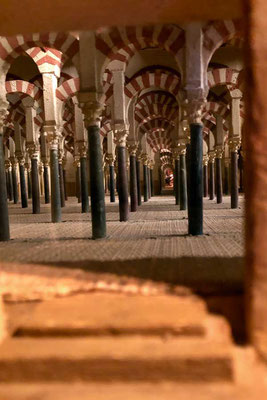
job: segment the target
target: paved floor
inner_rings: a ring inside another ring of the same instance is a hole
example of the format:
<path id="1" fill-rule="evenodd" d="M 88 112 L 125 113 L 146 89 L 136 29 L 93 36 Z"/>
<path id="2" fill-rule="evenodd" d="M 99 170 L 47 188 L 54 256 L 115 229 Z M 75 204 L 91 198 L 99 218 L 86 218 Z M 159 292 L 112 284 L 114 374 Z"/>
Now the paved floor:
<path id="1" fill-rule="evenodd" d="M 191 237 L 187 235 L 187 212 L 179 210 L 171 196 L 154 197 L 147 203 L 142 205 L 136 213 L 131 213 L 129 222 L 119 223 L 118 204 L 110 204 L 107 197 L 107 239 L 96 241 L 90 239 L 91 231 L 90 214 L 80 214 L 80 206 L 75 198 L 69 198 L 63 211 L 61 224 L 50 224 L 50 206 L 42 204 L 40 215 L 31 215 L 31 205 L 26 209 L 21 209 L 20 205 L 10 204 L 11 242 L 0 243 L 0 262 L 4 263 L 53 265 L 54 269 L 44 266 L 36 268 L 31 265 L 20 267 L 1 264 L 0 285 L 7 286 L 7 277 L 19 270 L 20 274 L 31 275 L 31 286 L 34 274 L 45 276 L 48 280 L 61 278 L 65 280 L 77 280 L 77 276 L 89 285 L 88 274 L 91 278 L 97 274 L 98 285 L 103 286 L 102 277 L 120 277 L 119 283 L 123 277 L 176 284 L 185 284 L 203 290 L 213 290 L 227 282 L 231 288 L 241 288 L 244 246 L 243 233 L 243 199 L 240 199 L 240 209 L 231 210 L 229 197 L 224 198 L 224 203 L 218 206 L 215 201 L 204 200 L 204 235 L 200 237 Z M 55 282 L 50 284 L 51 292 L 55 291 Z M 17 274 L 18 287 L 22 284 Z M 65 286 L 60 285 L 62 291 L 67 290 Z M 73 270 L 67 269 L 63 271 L 63 267 L 73 268 Z"/>

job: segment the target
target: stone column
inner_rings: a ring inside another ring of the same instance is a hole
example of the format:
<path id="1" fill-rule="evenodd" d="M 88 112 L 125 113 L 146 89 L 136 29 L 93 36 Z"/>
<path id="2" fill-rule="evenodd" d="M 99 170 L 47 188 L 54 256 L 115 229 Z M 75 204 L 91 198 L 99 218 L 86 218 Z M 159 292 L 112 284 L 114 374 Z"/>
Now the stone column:
<path id="1" fill-rule="evenodd" d="M 136 159 L 136 174 L 137 188 L 137 192 L 138 206 L 140 206 L 142 202 L 141 197 L 141 176 L 140 178 L 141 172 L 141 155 L 139 154 L 137 154 Z"/>
<path id="2" fill-rule="evenodd" d="M 147 167 L 148 181 L 148 197 L 150 200 L 151 196 L 151 182 L 150 167 L 150 161 L 149 159 Z"/>
<path id="3" fill-rule="evenodd" d="M 215 175 L 214 170 L 215 158 L 215 154 L 214 152 L 210 152 L 208 155 L 209 159 L 209 199 L 212 200 L 213 200 L 215 195 L 214 191 L 215 187 Z"/>
<path id="4" fill-rule="evenodd" d="M 7 241 L 10 239 L 8 211 L 7 196 L 6 176 L 5 169 L 5 158 L 3 150 L 3 131 L 4 121 L 7 113 L 8 103 L 6 100 L 0 99 L 0 241 Z"/>
<path id="5" fill-rule="evenodd" d="M 180 155 L 179 157 L 180 159 L 180 183 L 179 181 L 180 189 L 180 210 L 186 210 L 187 208 L 187 182 L 186 163 L 186 149 L 183 145 L 179 151 Z"/>
<path id="6" fill-rule="evenodd" d="M 204 156 L 203 159 L 203 196 L 205 199 L 208 195 L 208 156 Z"/>
<path id="7" fill-rule="evenodd" d="M 17 156 L 19 163 L 20 184 L 21 196 L 21 202 L 22 208 L 27 208 L 28 206 L 27 191 L 26 187 L 25 170 L 24 164 L 25 162 L 23 155 L 17 155 Z"/>
<path id="8" fill-rule="evenodd" d="M 60 184 L 59 169 L 58 146 L 59 142 L 57 130 L 55 126 L 50 128 L 48 126 L 44 128 L 48 134 L 48 141 L 50 152 L 50 173 L 51 195 L 51 222 L 56 223 L 61 222 L 61 203 Z"/>
<path id="9" fill-rule="evenodd" d="M 136 162 L 137 164 L 136 156 L 138 145 L 137 143 L 133 143 L 135 144 L 130 144 L 128 148 L 129 149 L 130 159 L 130 191 L 131 207 L 131 211 L 133 212 L 137 211 L 138 201 L 138 194 L 137 181 L 137 177 Z"/>
<path id="10" fill-rule="evenodd" d="M 229 166 L 230 164 L 230 159 L 228 158 L 224 158 L 224 193 L 225 195 L 229 195 L 229 190 L 230 184 L 229 185 L 230 178 L 229 180 L 230 170 Z"/>
<path id="11" fill-rule="evenodd" d="M 38 161 L 39 156 L 38 152 L 38 148 L 36 144 L 32 144 L 27 146 L 31 161 L 31 172 L 32 194 L 32 210 L 33 214 L 39 214 L 40 212 L 40 199 L 39 182 Z"/>
<path id="12" fill-rule="evenodd" d="M 62 148 L 62 144 L 61 144 L 58 151 L 58 159 L 59 177 L 60 195 L 60 199 L 61 207 L 65 207 L 65 194 L 64 187 L 63 168 L 63 163 L 64 149 Z"/>
<path id="13" fill-rule="evenodd" d="M 92 235 L 93 239 L 100 239 L 106 237 L 106 223 L 105 202 L 104 185 L 102 161 L 102 151 L 100 139 L 100 119 L 103 109 L 103 105 L 97 101 L 92 99 L 92 95 L 96 98 L 96 94 L 92 94 L 87 92 L 79 92 L 79 99 L 84 116 L 85 125 L 88 132 L 88 139 L 90 171 L 90 181 L 91 203 L 92 227 Z"/>
<path id="14" fill-rule="evenodd" d="M 108 154 L 107 153 L 106 160 L 109 166 L 109 185 L 110 197 L 110 201 L 111 203 L 115 202 L 115 176 L 114 165 L 115 159 L 113 155 L 112 154 Z"/>
<path id="15" fill-rule="evenodd" d="M 239 138 L 233 138 L 229 140 L 229 144 L 231 156 L 231 170 L 230 168 L 231 174 L 231 208 L 233 209 L 238 208 L 238 156 L 238 150 L 240 146 L 240 142 Z"/>
<path id="16" fill-rule="evenodd" d="M 48 160 L 43 160 L 43 164 L 44 168 L 43 173 L 44 185 L 45 203 L 45 204 L 49 204 L 50 202 L 50 197 L 49 180 L 49 165 Z"/>
<path id="17" fill-rule="evenodd" d="M 9 197 L 9 201 L 13 201 L 14 197 L 13 196 L 13 190 L 12 173 L 11 162 L 8 160 L 5 161 L 5 166 L 7 173 L 7 182 Z"/>
<path id="18" fill-rule="evenodd" d="M 180 204 L 180 160 L 179 151 L 175 150 L 173 151 L 174 163 L 174 190 L 175 200 L 175 204 L 178 205 Z"/>
<path id="19" fill-rule="evenodd" d="M 32 190 L 31 179 L 30 162 L 30 158 L 28 153 L 26 153 L 25 168 L 26 168 L 27 180 L 28 199 L 31 199 L 32 197 Z"/>
<path id="20" fill-rule="evenodd" d="M 216 190 L 217 202 L 218 204 L 222 203 L 223 199 L 222 194 L 223 190 L 222 189 L 222 160 L 223 150 L 220 148 L 216 148 L 215 152 L 216 156 L 215 163 L 216 161 Z"/>
<path id="21" fill-rule="evenodd" d="M 127 221 L 129 217 L 128 187 L 127 169 L 126 160 L 126 139 L 128 135 L 128 131 L 127 128 L 122 128 L 120 129 L 115 129 L 115 140 L 117 145 L 118 175 L 118 187 L 119 203 L 120 221 Z"/>
<path id="22" fill-rule="evenodd" d="M 144 202 L 148 202 L 148 176 L 147 172 L 148 158 L 147 154 L 143 154 L 142 156 L 143 162 L 143 190 Z"/>
<path id="23" fill-rule="evenodd" d="M 88 186 L 87 165 L 87 147 L 85 143 L 83 142 L 79 142 L 78 145 L 78 149 L 80 156 L 80 193 L 82 208 L 82 213 L 88 213 L 89 211 L 89 203 Z"/>
<path id="24" fill-rule="evenodd" d="M 62 165 L 63 167 L 63 177 L 64 187 L 65 201 L 69 200 L 68 199 L 67 190 L 66 172 L 66 168 L 65 170 L 66 163 L 66 160 L 64 157 Z"/>
<path id="25" fill-rule="evenodd" d="M 75 194 L 79 204 L 80 202 L 81 204 L 81 178 L 80 161 L 80 157 L 77 155 L 74 156 L 74 161 L 73 165 L 75 169 Z"/>
<path id="26" fill-rule="evenodd" d="M 154 185 L 153 174 L 154 164 L 151 160 L 150 165 L 150 176 L 151 192 L 151 197 L 155 196 L 154 195 Z"/>

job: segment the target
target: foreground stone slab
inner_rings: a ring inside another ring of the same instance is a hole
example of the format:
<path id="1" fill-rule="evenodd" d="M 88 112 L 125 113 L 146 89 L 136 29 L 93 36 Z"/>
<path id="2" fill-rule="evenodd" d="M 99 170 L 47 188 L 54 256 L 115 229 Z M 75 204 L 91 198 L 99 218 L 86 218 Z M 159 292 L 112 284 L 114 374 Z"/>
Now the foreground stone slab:
<path id="1" fill-rule="evenodd" d="M 0 382 L 45 382 L 49 381 L 58 382 L 80 381 L 89 382 L 158 382 L 162 381 L 177 382 L 233 382 L 233 369 L 231 351 L 231 345 L 222 346 L 205 339 L 179 339 L 173 338 L 167 339 L 139 336 L 122 337 L 78 338 L 70 338 L 44 339 L 14 338 L 4 341 L 0 349 Z"/>

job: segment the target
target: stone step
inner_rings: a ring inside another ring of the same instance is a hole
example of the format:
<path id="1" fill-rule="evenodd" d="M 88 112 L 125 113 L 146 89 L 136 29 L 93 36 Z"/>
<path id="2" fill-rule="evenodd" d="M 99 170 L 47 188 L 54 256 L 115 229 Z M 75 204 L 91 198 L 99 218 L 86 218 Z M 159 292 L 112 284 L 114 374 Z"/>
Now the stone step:
<path id="1" fill-rule="evenodd" d="M 238 400 L 257 400 L 264 397 L 258 397 L 258 393 L 255 389 L 249 390 L 247 388 L 239 387 L 229 384 L 196 384 L 178 384 L 167 382 L 160 382 L 156 384 L 135 384 L 115 383 L 111 384 L 101 383 L 101 385 L 80 383 L 72 384 L 46 384 L 42 383 L 27 385 L 29 384 L 0 384 L 0 398 L 4 400 L 83 400 L 91 399 L 96 400 L 168 400 L 173 399 L 186 400 L 190 399 L 201 400 L 227 400 L 231 399 Z"/>
<path id="2" fill-rule="evenodd" d="M 181 296 L 161 295 L 147 296 L 104 293 L 93 293 L 89 294 L 83 294 L 36 303 L 27 304 L 23 303 L 6 304 L 9 328 L 11 335 L 33 337 L 48 336 L 86 336 L 135 334 L 150 335 L 164 335 L 169 334 L 177 336 L 193 336 L 202 337 L 206 335 L 207 329 L 207 314 L 204 302 L 200 299 L 193 295 Z M 222 331 L 222 321 L 218 330 Z"/>
<path id="3" fill-rule="evenodd" d="M 10 338 L 4 341 L 0 348 L 0 382 L 26 382 L 30 383 L 39 382 L 74 382 L 78 381 L 91 382 L 159 382 L 163 381 L 172 382 L 232 382 L 234 377 L 232 358 L 232 347 L 228 345 L 222 345 L 202 338 L 148 337 L 131 335 L 131 336 L 108 337 L 66 338 Z"/>

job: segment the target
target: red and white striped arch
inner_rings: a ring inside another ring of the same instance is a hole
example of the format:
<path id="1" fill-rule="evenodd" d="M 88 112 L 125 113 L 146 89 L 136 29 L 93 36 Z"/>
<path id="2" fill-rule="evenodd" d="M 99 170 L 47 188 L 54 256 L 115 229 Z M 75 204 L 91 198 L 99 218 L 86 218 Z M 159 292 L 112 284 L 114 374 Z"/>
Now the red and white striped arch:
<path id="1" fill-rule="evenodd" d="M 20 80 L 13 80 L 11 81 L 6 81 L 5 85 L 6 91 L 7 94 L 18 93 L 24 95 L 23 97 L 28 96 L 29 96 L 33 99 L 38 103 L 39 103 L 42 98 L 42 90 L 40 89 L 32 83 L 26 81 Z"/>
<path id="2" fill-rule="evenodd" d="M 214 53 L 222 44 L 227 42 L 235 38 L 241 37 L 243 32 L 242 25 L 242 21 L 238 20 L 218 20 L 212 21 L 207 23 L 202 29 L 203 33 L 203 56 L 206 68 Z"/>
<path id="3" fill-rule="evenodd" d="M 155 129 L 152 131 L 147 133 L 147 142 L 150 146 L 152 149 L 155 154 L 159 151 L 166 149 L 170 149 L 171 147 L 172 142 L 168 132 L 165 131 L 160 129 Z"/>
<path id="4" fill-rule="evenodd" d="M 171 93 L 176 97 L 178 93 L 180 85 L 180 79 L 178 76 L 163 70 L 156 70 L 152 71 L 147 71 L 129 81 L 129 82 L 125 87 L 125 94 L 128 98 L 132 98 L 143 90 L 151 87 L 158 88 Z"/>
<path id="5" fill-rule="evenodd" d="M 172 120 L 176 119 L 178 116 L 178 107 L 172 107 L 168 105 L 163 105 L 156 103 L 155 104 L 151 104 L 148 106 L 141 108 L 136 108 L 135 113 L 135 120 L 139 123 L 160 117 L 165 119 Z"/>
<path id="6" fill-rule="evenodd" d="M 170 24 L 168 25 L 142 26 L 134 27 L 130 26 L 118 28 L 114 27 L 99 33 L 96 36 L 96 47 L 106 58 L 104 65 L 107 66 L 108 63 L 113 60 L 118 60 L 127 63 L 129 60 L 136 52 L 149 47 L 157 47 L 165 50 L 171 53 L 175 57 L 178 62 L 181 56 L 183 47 L 185 42 L 185 31 L 176 25 Z"/>
<path id="7" fill-rule="evenodd" d="M 79 90 L 80 86 L 80 81 L 78 77 L 77 78 L 73 78 L 66 81 L 57 88 L 56 93 L 56 97 L 60 100 L 64 102 L 68 100 L 69 98 L 74 96 L 75 95 L 76 95 Z"/>
<path id="8" fill-rule="evenodd" d="M 112 129 L 111 122 L 110 120 L 106 120 L 102 122 L 100 130 L 100 134 L 104 137 L 106 137 L 109 131 L 110 132 Z"/>
<path id="9" fill-rule="evenodd" d="M 18 35 L 10 37 L 0 37 L 0 60 L 4 61 L 10 64 L 20 55 L 30 49 L 34 47 L 46 48 L 47 47 L 56 49 L 63 53 L 66 57 L 71 59 L 78 53 L 79 49 L 79 43 L 76 37 L 69 33 L 64 33 L 61 32 L 57 33 L 42 33 L 32 34 Z"/>
<path id="10" fill-rule="evenodd" d="M 214 69 L 208 72 L 207 76 L 208 80 L 208 84 L 210 88 L 219 85 L 229 85 L 233 87 L 237 87 L 238 86 L 239 74 L 240 72 L 231 68 L 217 68 L 219 69 Z"/>
<path id="11" fill-rule="evenodd" d="M 216 102 L 207 102 L 204 107 L 203 110 L 204 113 L 207 112 L 220 115 L 224 118 L 226 118 L 228 115 L 230 111 L 230 110 L 225 104 L 221 104 Z"/>
<path id="12" fill-rule="evenodd" d="M 178 107 L 178 104 L 176 98 L 168 92 L 164 91 L 151 91 L 144 94 L 138 98 L 135 107 L 136 109 L 140 109 L 144 107 L 148 107 L 154 104 L 158 104 L 163 106 L 165 105 L 173 107 Z"/>
<path id="13" fill-rule="evenodd" d="M 66 58 L 66 56 L 60 51 L 56 49 L 44 47 L 42 48 L 38 47 L 34 47 L 26 51 L 28 55 L 32 58 L 38 67 L 47 65 L 51 65 L 56 66 L 60 68 L 62 63 Z"/>

